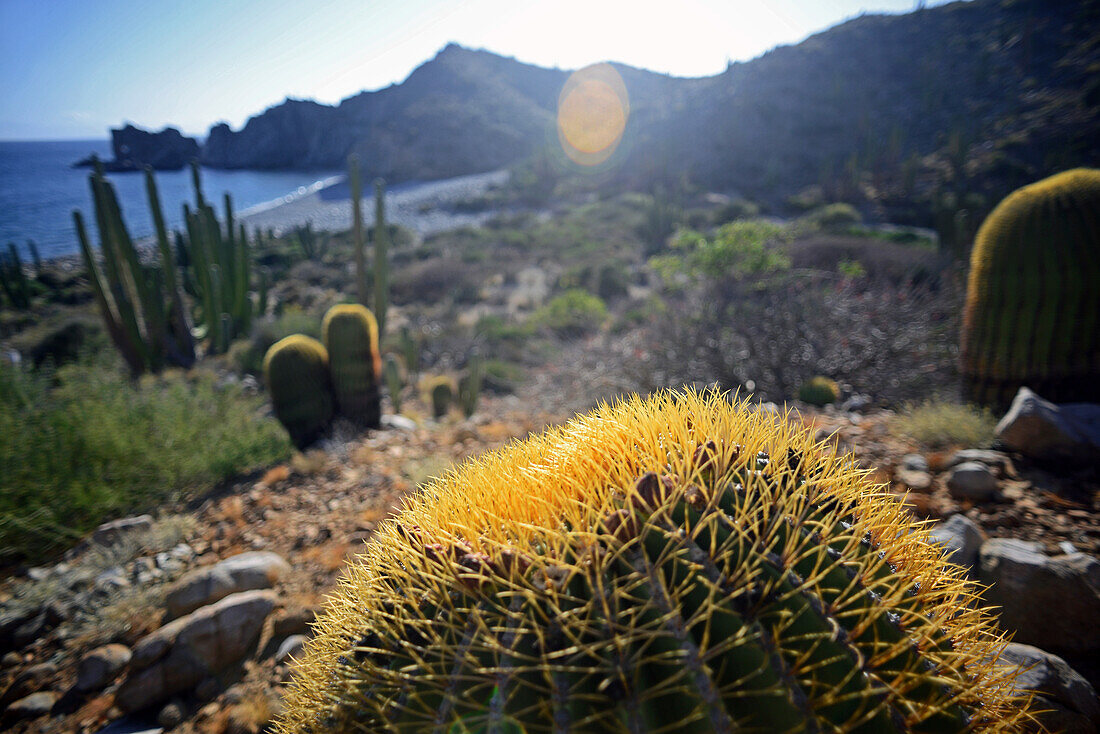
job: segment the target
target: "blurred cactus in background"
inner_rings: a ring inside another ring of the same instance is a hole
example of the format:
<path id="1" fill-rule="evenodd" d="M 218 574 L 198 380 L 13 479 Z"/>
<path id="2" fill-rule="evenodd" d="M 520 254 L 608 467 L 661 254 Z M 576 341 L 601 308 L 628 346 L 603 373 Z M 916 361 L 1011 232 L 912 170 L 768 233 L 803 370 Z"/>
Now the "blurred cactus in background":
<path id="1" fill-rule="evenodd" d="M 286 429 L 295 445 L 301 450 L 321 436 L 330 424 L 334 413 L 334 404 L 330 382 L 328 354 L 323 345 L 311 337 L 295 334 L 276 342 L 268 351 L 264 359 L 263 369 L 265 381 L 271 396 L 276 416 Z"/>
<path id="2" fill-rule="evenodd" d="M 382 367 L 378 341 L 378 328 L 374 317 L 368 309 L 360 304 L 338 304 L 326 313 L 322 323 L 322 339 L 329 356 L 329 366 L 337 407 L 340 414 L 362 426 L 376 428 L 380 426 L 381 413 L 380 390 Z"/>

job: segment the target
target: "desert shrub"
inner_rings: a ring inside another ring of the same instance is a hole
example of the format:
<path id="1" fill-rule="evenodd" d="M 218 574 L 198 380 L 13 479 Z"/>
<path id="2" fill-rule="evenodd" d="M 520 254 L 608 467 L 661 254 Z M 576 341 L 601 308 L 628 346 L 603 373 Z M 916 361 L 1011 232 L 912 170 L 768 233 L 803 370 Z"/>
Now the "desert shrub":
<path id="1" fill-rule="evenodd" d="M 903 412 L 894 419 L 891 430 L 897 434 L 909 437 L 930 448 L 938 448 L 953 445 L 975 448 L 987 447 L 992 443 L 996 421 L 990 411 L 973 406 L 937 400 L 929 400 L 917 405 L 908 405 Z"/>
<path id="2" fill-rule="evenodd" d="M 941 270 L 947 263 L 942 257 L 929 250 L 866 237 L 826 235 L 815 235 L 794 240 L 786 247 L 793 268 L 827 271 L 840 270 L 838 264 L 844 262 L 858 262 L 869 279 L 883 280 L 895 285 L 900 285 L 909 282 L 934 282 Z"/>
<path id="3" fill-rule="evenodd" d="M 88 358 L 56 370 L 31 371 L 0 364 L 0 466 L 4 467 L 4 492 L 0 493 L 0 557 L 27 557 L 62 548 L 107 519 L 147 509 L 209 487 L 218 481 L 286 457 L 290 447 L 279 425 L 267 416 L 264 396 L 247 394 L 238 384 L 220 384 L 213 374 L 197 371 L 148 377 L 135 384 L 124 378 L 118 365 L 107 356 Z"/>
<path id="4" fill-rule="evenodd" d="M 747 220 L 728 223 L 719 228 L 713 238 L 694 231 L 682 231 L 672 243 L 672 254 L 651 258 L 650 263 L 667 281 L 679 273 L 698 278 L 711 279 L 766 275 L 784 271 L 790 267 L 790 259 L 782 246 L 790 237 L 784 226 L 761 220 Z"/>
<path id="5" fill-rule="evenodd" d="M 229 357 L 232 364 L 242 373 L 258 375 L 262 372 L 262 361 L 267 351 L 273 344 L 290 335 L 299 333 L 319 339 L 321 318 L 296 307 L 287 307 L 279 316 L 270 316 L 255 322 L 249 339 L 236 341 L 229 350 Z"/>
<path id="6" fill-rule="evenodd" d="M 605 303 L 599 297 L 580 289 L 571 289 L 555 297 L 532 315 L 530 321 L 533 326 L 549 330 L 563 338 L 573 338 L 599 327 L 607 317 L 607 309 Z"/>
<path id="7" fill-rule="evenodd" d="M 515 392 L 525 377 L 523 368 L 511 362 L 499 359 L 485 360 L 484 367 L 483 386 L 487 391 L 497 394 L 509 394 Z"/>
<path id="8" fill-rule="evenodd" d="M 799 228 L 806 230 L 835 230 L 858 224 L 862 221 L 862 215 L 850 204 L 839 202 L 824 205 L 816 208 L 799 218 L 796 224 Z"/>

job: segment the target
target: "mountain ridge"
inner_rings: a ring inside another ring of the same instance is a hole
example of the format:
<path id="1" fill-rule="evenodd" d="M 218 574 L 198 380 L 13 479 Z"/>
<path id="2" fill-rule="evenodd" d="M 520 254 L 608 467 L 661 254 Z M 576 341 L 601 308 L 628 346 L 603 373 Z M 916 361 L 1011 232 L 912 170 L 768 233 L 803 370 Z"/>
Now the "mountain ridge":
<path id="1" fill-rule="evenodd" d="M 1065 166 L 1100 164 L 1100 3 L 1032 0 L 971 0 L 922 9 L 903 15 L 865 14 L 707 77 L 679 78 L 612 62 L 625 81 L 632 109 L 622 145 L 609 162 L 617 177 L 631 184 L 651 182 L 657 176 L 774 200 L 816 186 L 823 198 L 871 201 L 889 211 L 907 208 L 906 200 L 924 200 L 927 209 L 949 192 L 957 209 L 966 197 L 985 200 Z M 557 147 L 555 116 L 557 96 L 571 71 L 543 67 L 452 43 L 412 71 L 401 83 L 352 95 L 333 105 L 289 98 L 252 117 L 236 132 L 224 123 L 212 127 L 199 156 L 205 165 L 220 168 L 343 168 L 348 154 L 357 153 L 367 174 L 394 181 L 442 178 L 507 167 Z"/>

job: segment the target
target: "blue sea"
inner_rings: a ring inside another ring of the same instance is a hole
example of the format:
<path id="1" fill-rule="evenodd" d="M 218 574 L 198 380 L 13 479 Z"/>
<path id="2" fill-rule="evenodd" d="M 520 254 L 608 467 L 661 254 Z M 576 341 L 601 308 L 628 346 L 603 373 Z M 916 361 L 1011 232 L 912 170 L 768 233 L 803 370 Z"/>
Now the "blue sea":
<path id="1" fill-rule="evenodd" d="M 105 160 L 111 157 L 109 140 L 86 140 L 82 141 L 0 142 L 0 247 L 14 242 L 25 260 L 28 256 L 27 240 L 34 240 L 43 258 L 79 253 L 79 246 L 73 225 L 72 212 L 76 208 L 83 212 L 94 244 L 98 244 L 98 235 L 94 231 L 94 211 L 88 182 L 89 168 L 71 168 L 74 162 L 95 153 Z M 202 169 L 204 195 L 220 207 L 223 193 L 230 192 L 236 212 L 303 194 L 316 183 L 340 174 L 336 171 L 298 172 L 272 171 L 230 171 Z M 112 173 L 107 176 L 114 185 L 130 234 L 136 239 L 153 235 L 153 226 L 147 203 L 143 175 L 139 173 Z M 179 171 L 157 171 L 157 182 L 163 211 L 170 228 L 180 228 L 182 221 L 182 204 L 194 200 L 189 168 Z"/>

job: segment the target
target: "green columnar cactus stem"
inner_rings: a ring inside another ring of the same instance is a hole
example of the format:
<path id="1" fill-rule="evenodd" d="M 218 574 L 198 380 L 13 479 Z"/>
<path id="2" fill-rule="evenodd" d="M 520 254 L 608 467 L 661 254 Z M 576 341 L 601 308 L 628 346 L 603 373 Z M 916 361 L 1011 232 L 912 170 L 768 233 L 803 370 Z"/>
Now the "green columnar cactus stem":
<path id="1" fill-rule="evenodd" d="M 960 568 L 950 565 L 900 505 L 845 458 L 836 456 L 781 416 L 752 411 L 725 395 L 688 393 L 627 400 L 467 464 L 406 499 L 400 516 L 381 525 L 367 553 L 349 567 L 304 653 L 276 730 L 280 732 L 704 732 L 902 732 L 1020 731 L 1030 719 L 1028 698 L 1012 692 L 1013 673 L 995 663 L 1004 644 Z"/>
<path id="2" fill-rule="evenodd" d="M 329 355 L 331 377 L 338 410 L 341 414 L 359 424 L 371 428 L 379 428 L 381 419 L 380 388 L 382 368 L 379 350 L 377 325 L 371 312 L 360 304 L 340 304 L 327 311 L 322 323 L 322 338 Z"/>
<path id="3" fill-rule="evenodd" d="M 28 240 L 27 245 L 31 255 L 32 261 L 34 265 L 34 270 L 35 278 L 41 278 L 42 274 L 42 262 L 37 244 L 34 240 Z"/>
<path id="4" fill-rule="evenodd" d="M 0 286 L 14 307 L 18 309 L 25 309 L 30 306 L 31 294 L 23 269 L 23 265 L 14 243 L 9 243 L 7 257 L 0 255 Z"/>
<path id="5" fill-rule="evenodd" d="M 358 156 L 352 155 L 348 157 L 349 182 L 351 191 L 353 218 L 353 245 L 355 260 L 357 299 L 360 304 L 368 306 L 368 292 L 364 229 L 362 207 L 362 191 L 360 162 Z"/>
<path id="6" fill-rule="evenodd" d="M 408 326 L 403 326 L 400 332 L 400 342 L 399 346 L 401 354 L 404 360 L 406 369 L 410 379 L 414 378 L 419 372 L 420 368 L 420 346 L 419 342 L 413 335 Z"/>
<path id="7" fill-rule="evenodd" d="M 328 355 L 323 345 L 312 337 L 296 334 L 276 342 L 265 355 L 263 366 L 265 381 L 271 396 L 276 416 L 288 432 L 293 443 L 300 449 L 305 448 L 322 435 L 331 422 L 334 410 L 329 373 Z"/>
<path id="8" fill-rule="evenodd" d="M 201 326 L 200 332 L 206 337 L 210 354 L 225 351 L 233 334 L 246 334 L 250 330 L 253 308 L 250 292 L 252 259 L 247 234 L 242 224 L 239 228 L 235 225 L 231 198 L 227 193 L 224 200 L 226 223 L 224 232 L 213 208 L 204 202 L 198 166 L 192 166 L 197 205 L 194 210 L 184 204 L 184 219 L 187 229 L 187 238 L 178 244 L 181 264 L 185 264 L 183 281 L 198 303 L 198 316 L 196 320 Z M 218 272 L 216 284 L 212 272 Z M 222 315 L 229 315 L 228 323 Z M 223 328 L 225 322 L 229 328 Z"/>
<path id="9" fill-rule="evenodd" d="M 464 414 L 467 418 L 474 415 L 481 389 L 483 376 L 483 367 L 481 358 L 475 355 L 468 360 L 466 372 L 460 377 L 458 385 L 458 398 Z"/>
<path id="10" fill-rule="evenodd" d="M 392 355 L 387 355 L 384 361 L 383 374 L 391 400 L 393 407 L 394 413 L 400 413 L 401 407 L 401 394 L 403 386 L 403 380 L 401 374 L 401 369 L 396 358 Z"/>
<path id="11" fill-rule="evenodd" d="M 374 311 L 378 324 L 380 338 L 384 335 L 389 296 L 389 270 L 388 255 L 389 235 L 385 220 L 385 182 L 381 179 L 376 179 L 375 184 L 374 271 Z"/>
<path id="12" fill-rule="evenodd" d="M 968 399 L 1000 409 L 1010 402 L 1020 386 L 1027 386 L 1053 402 L 1100 402 L 1100 261 L 1100 169 L 1074 169 L 1019 189 L 1001 202 L 981 225 L 972 253 L 961 343 L 961 370 Z"/>
<path id="13" fill-rule="evenodd" d="M 158 238 L 159 267 L 147 267 L 142 264 L 124 223 L 114 190 L 103 174 L 102 167 L 97 165 L 90 178 L 105 270 L 100 271 L 80 214 L 74 211 L 74 221 L 89 277 L 108 331 L 135 376 L 149 370 L 155 372 L 167 365 L 190 366 L 194 361 L 194 351 L 186 321 L 182 316 L 182 299 L 154 185 L 147 174 L 146 183 Z"/>

